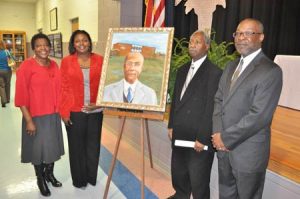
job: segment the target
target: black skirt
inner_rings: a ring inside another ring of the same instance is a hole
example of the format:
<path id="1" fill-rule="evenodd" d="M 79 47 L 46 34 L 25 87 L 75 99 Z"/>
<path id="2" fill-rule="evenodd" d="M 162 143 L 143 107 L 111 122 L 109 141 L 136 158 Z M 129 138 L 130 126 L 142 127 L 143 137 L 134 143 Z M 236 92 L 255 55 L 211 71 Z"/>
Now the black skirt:
<path id="1" fill-rule="evenodd" d="M 38 165 L 42 163 L 46 163 L 47 164 L 52 163 L 59 159 L 64 153 L 63 138 L 62 134 L 61 119 L 58 113 L 53 114 L 33 117 L 33 121 L 36 127 L 36 131 L 35 135 L 31 136 L 26 132 L 26 123 L 24 117 L 22 120 L 22 136 L 21 159 L 21 163 L 31 163 L 35 165 Z"/>

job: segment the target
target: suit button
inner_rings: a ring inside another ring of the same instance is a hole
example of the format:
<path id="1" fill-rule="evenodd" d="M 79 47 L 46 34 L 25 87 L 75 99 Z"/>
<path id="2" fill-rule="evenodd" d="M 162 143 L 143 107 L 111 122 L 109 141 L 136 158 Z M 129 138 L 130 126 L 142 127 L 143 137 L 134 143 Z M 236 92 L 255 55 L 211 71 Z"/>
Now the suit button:
<path id="1" fill-rule="evenodd" d="M 187 114 L 190 114 L 191 110 L 187 110 Z"/>

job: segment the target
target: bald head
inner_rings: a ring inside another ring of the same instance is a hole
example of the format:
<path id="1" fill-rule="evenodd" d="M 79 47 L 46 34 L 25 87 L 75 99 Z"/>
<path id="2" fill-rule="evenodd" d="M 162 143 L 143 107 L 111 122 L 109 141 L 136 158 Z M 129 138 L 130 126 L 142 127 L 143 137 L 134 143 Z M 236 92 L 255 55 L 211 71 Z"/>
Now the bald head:
<path id="1" fill-rule="evenodd" d="M 246 22 L 255 24 L 257 27 L 259 32 L 263 33 L 264 31 L 264 27 L 262 23 L 258 20 L 253 18 L 247 18 L 243 20 L 239 23 L 241 24 L 242 23 L 246 23 Z"/>

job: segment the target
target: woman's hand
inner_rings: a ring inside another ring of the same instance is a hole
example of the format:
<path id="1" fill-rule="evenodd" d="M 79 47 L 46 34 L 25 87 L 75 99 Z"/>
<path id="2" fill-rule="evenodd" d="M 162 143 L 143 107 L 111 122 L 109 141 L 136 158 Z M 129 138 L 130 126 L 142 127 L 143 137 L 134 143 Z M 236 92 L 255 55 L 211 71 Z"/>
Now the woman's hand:
<path id="1" fill-rule="evenodd" d="M 36 131 L 36 127 L 33 121 L 31 120 L 27 122 L 26 123 L 26 132 L 31 136 L 35 135 Z"/>
<path id="2" fill-rule="evenodd" d="M 20 109 L 26 122 L 26 132 L 30 135 L 32 136 L 35 135 L 36 131 L 36 127 L 31 116 L 31 115 L 26 106 L 21 106 Z"/>
<path id="3" fill-rule="evenodd" d="M 84 105 L 82 108 L 83 113 L 84 112 L 88 112 L 101 108 L 101 106 L 97 106 L 95 103 L 91 103 L 87 105 Z"/>
<path id="4" fill-rule="evenodd" d="M 73 124 L 69 117 L 67 118 L 62 118 L 63 121 L 66 126 L 71 126 Z"/>

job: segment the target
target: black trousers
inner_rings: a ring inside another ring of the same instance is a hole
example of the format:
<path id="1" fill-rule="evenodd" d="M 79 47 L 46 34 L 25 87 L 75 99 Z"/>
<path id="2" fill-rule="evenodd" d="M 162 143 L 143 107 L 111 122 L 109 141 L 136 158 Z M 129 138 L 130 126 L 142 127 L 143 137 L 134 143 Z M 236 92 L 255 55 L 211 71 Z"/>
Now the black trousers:
<path id="1" fill-rule="evenodd" d="M 87 185 L 87 183 L 94 185 L 96 184 L 100 152 L 100 145 L 102 125 L 103 116 L 102 112 L 100 113 L 94 113 L 88 114 L 81 112 L 71 112 L 70 118 L 73 124 L 70 126 L 66 126 L 68 138 L 70 164 L 71 174 L 74 186 L 79 188 Z"/>
<path id="2" fill-rule="evenodd" d="M 4 78 L 0 76 L 0 93 L 1 103 L 3 106 L 6 102 L 7 104 L 7 98 L 5 88 L 5 82 Z"/>
<path id="3" fill-rule="evenodd" d="M 3 83 L 4 89 L 6 96 L 6 100 L 1 103 L 6 103 L 10 102 L 10 91 L 11 83 L 12 71 L 10 70 L 0 70 L 0 77 L 3 78 L 4 82 Z"/>
<path id="4" fill-rule="evenodd" d="M 211 169 L 213 161 L 214 153 L 213 151 L 203 151 L 199 153 L 191 148 L 175 147 L 173 146 L 171 163 L 172 185 L 176 192 L 173 198 L 180 199 L 190 199 L 191 193 L 194 199 L 210 199 L 210 189 L 209 185 L 210 183 L 210 179 Z"/>

